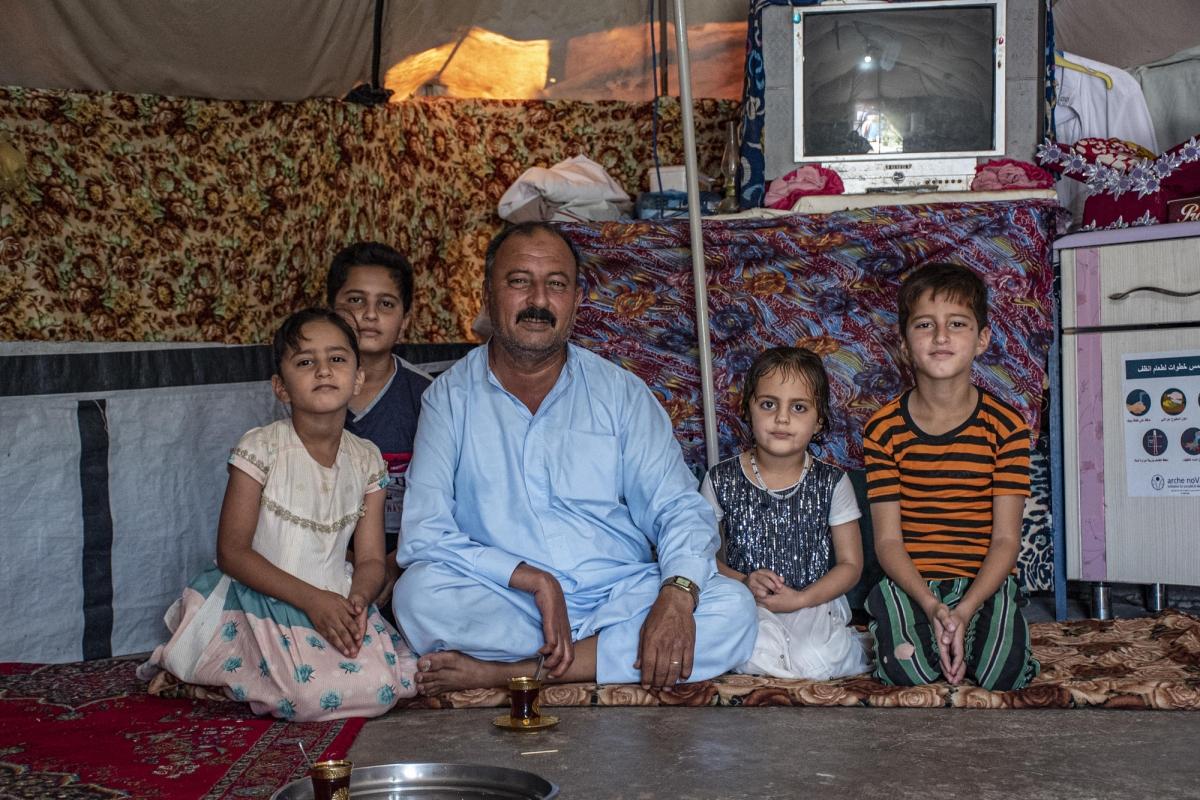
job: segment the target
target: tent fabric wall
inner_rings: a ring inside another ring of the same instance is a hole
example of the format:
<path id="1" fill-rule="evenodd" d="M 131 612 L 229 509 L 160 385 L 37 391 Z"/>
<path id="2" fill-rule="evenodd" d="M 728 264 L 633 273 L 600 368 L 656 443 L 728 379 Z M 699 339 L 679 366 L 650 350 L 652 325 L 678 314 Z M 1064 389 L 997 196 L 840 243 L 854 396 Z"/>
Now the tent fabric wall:
<path id="1" fill-rule="evenodd" d="M 1127 69 L 1163 59 L 1200 41 L 1200 18 L 1195 0 L 1141 0 L 1136 4 L 1087 0 L 1051 0 L 1056 29 L 1055 36 L 1061 49 L 1095 60 Z"/>
<path id="2" fill-rule="evenodd" d="M 0 565 L 0 606 L 29 612 L 10 616 L 0 633 L 0 661 L 64 662 L 146 651 L 163 640 L 163 613 L 191 576 L 212 560 L 229 449 L 246 430 L 280 417 L 284 413 L 262 375 L 270 372 L 270 355 L 220 347 L 82 353 L 67 343 L 33 355 L 10 355 L 13 345 L 0 350 L 0 429 L 6 432 L 0 454 L 0 532 L 5 556 Z M 37 375 L 28 368 L 36 359 Z"/>
<path id="3" fill-rule="evenodd" d="M 1131 72 L 1142 88 L 1157 137 L 1160 151 L 1164 152 L 1200 133 L 1200 105 L 1196 101 L 1200 96 L 1200 46 L 1195 46 L 1172 55 L 1160 61 L 1139 67 Z"/>
<path id="4" fill-rule="evenodd" d="M 0 87 L 0 132 L 8 132 L 28 162 L 26 185 L 0 198 L 0 340 L 246 342 L 266 342 L 279 321 L 292 309 L 321 300 L 329 257 L 348 242 L 369 238 L 392 243 L 410 256 L 416 270 L 416 295 L 407 337 L 419 343 L 471 340 L 470 325 L 480 307 L 483 257 L 487 242 L 501 224 L 494 208 L 505 190 L 528 166 L 547 166 L 581 153 L 602 164 L 630 193 L 642 189 L 652 160 L 652 103 L 422 99 L 367 108 L 328 99 L 298 103 L 224 102 L 125 94 L 30 90 Z M 723 146 L 723 123 L 737 114 L 733 102 L 704 100 L 695 103 L 701 169 L 717 175 Z M 680 107 L 668 98 L 659 105 L 659 153 L 663 164 L 681 162 Z"/>
<path id="5" fill-rule="evenodd" d="M 82 658 L 84 591 L 82 576 L 83 547 L 82 542 L 83 509 L 79 462 L 78 402 L 20 402 L 0 397 L 0 429 L 20 435 L 6 435 L 0 458 L 0 502 L 5 510 L 0 518 L 0 538 L 4 543 L 4 557 L 0 564 L 0 601 L 5 609 L 23 609 L 26 613 L 10 614 L 0 632 L 0 660 L 72 661 Z"/>
<path id="6" fill-rule="evenodd" d="M 0 540 L 5 544 L 0 565 L 0 607 L 30 610 L 10 617 L 0 632 L 0 661 L 62 662 L 148 651 L 167 636 L 162 617 L 188 580 L 213 560 L 219 514 L 227 478 L 226 457 L 242 433 L 285 415 L 266 379 L 274 369 L 270 346 L 156 345 L 53 343 L 0 344 Z M 398 354 L 428 369 L 462 356 L 468 347 L 457 345 L 405 345 Z"/>

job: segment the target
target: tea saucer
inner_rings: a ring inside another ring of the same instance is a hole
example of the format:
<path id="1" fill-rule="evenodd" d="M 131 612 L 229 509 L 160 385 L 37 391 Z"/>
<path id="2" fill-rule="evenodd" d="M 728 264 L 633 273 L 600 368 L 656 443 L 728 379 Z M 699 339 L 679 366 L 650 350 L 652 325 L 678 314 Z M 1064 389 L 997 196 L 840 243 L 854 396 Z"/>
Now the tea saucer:
<path id="1" fill-rule="evenodd" d="M 542 714 L 537 722 L 531 722 L 515 721 L 507 714 L 495 718 L 492 723 L 497 727 L 509 730 L 525 732 L 532 732 L 546 729 L 554 726 L 558 724 L 559 718 L 555 716 Z"/>

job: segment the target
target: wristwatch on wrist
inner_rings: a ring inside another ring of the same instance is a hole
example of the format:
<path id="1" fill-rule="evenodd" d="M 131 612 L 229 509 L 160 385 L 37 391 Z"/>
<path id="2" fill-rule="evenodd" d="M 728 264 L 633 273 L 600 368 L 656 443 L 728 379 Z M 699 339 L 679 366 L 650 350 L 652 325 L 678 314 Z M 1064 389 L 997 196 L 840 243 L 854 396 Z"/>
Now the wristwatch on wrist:
<path id="1" fill-rule="evenodd" d="M 700 591 L 698 586 L 695 582 L 688 578 L 679 575 L 668 578 L 662 585 L 664 587 L 670 587 L 687 592 L 693 598 L 694 608 L 699 606 Z"/>

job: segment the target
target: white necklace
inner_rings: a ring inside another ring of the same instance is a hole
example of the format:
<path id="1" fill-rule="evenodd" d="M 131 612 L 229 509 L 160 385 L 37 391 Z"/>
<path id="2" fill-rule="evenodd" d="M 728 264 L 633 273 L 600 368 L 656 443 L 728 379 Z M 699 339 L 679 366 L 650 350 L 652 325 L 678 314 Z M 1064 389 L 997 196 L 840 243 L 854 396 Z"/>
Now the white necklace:
<path id="1" fill-rule="evenodd" d="M 806 453 L 805 458 L 805 462 L 800 475 L 797 481 L 789 487 L 777 490 L 771 489 L 767 486 L 759 471 L 755 456 L 755 448 L 750 451 L 750 465 L 753 473 L 760 486 L 764 490 L 775 499 L 784 500 L 791 498 L 798 492 L 803 481 L 806 476 L 810 463 Z"/>

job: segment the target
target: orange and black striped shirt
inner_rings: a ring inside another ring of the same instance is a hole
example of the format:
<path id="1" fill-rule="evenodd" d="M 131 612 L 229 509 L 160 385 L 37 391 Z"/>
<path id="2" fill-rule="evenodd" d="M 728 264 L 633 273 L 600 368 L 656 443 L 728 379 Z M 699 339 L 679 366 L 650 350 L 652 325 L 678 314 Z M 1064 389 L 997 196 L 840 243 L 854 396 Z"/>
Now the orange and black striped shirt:
<path id="1" fill-rule="evenodd" d="M 924 580 L 976 576 L 989 549 L 992 531 L 992 503 L 994 495 L 1029 495 L 1030 428 L 1014 408 L 980 389 L 979 400 L 972 416 L 958 428 L 934 437 L 919 430 L 908 412 L 908 392 L 881 408 L 865 425 L 863 440 L 868 499 L 872 502 L 896 502 L 900 503 L 902 534 L 906 550 Z"/>

